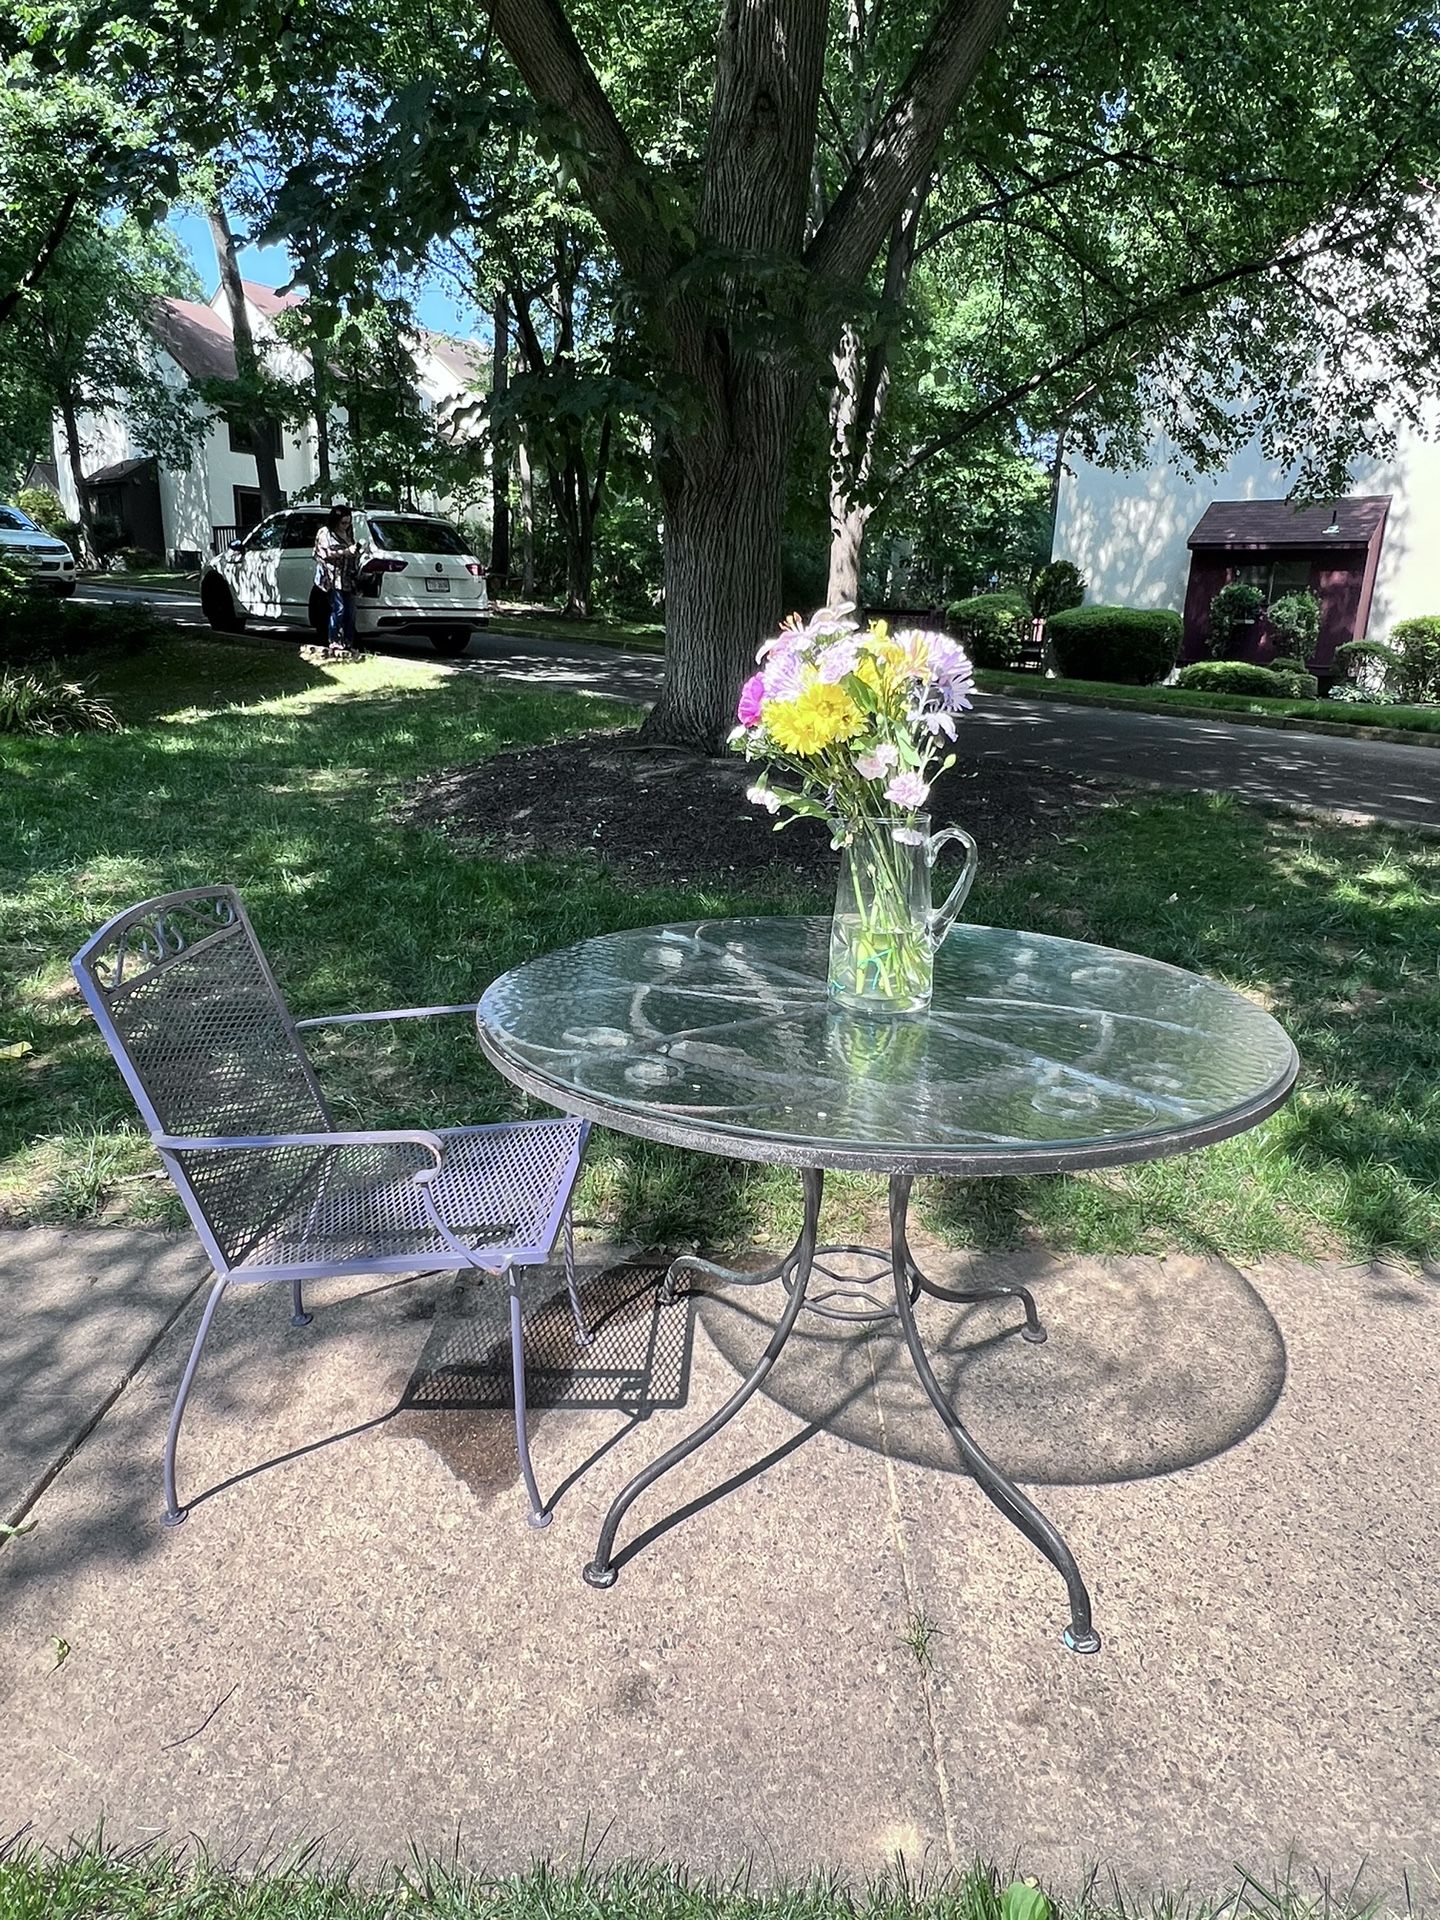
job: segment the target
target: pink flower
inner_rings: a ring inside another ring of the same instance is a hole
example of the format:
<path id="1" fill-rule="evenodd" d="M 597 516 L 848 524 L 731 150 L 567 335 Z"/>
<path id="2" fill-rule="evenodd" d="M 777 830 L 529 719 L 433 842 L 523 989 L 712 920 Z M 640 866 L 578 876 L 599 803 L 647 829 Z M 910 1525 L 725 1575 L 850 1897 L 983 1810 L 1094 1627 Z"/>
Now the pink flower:
<path id="1" fill-rule="evenodd" d="M 756 673 L 746 681 L 741 691 L 737 712 L 738 721 L 746 728 L 754 727 L 760 722 L 764 692 L 764 674 Z"/>
<path id="2" fill-rule="evenodd" d="M 857 756 L 855 765 L 862 778 L 873 780 L 882 779 L 898 762 L 898 751 L 892 744 L 883 743 L 870 752 Z"/>
<path id="3" fill-rule="evenodd" d="M 911 770 L 897 774 L 884 789 L 885 797 L 897 806 L 908 810 L 918 808 L 924 804 L 929 792 L 929 787 L 918 772 Z"/>

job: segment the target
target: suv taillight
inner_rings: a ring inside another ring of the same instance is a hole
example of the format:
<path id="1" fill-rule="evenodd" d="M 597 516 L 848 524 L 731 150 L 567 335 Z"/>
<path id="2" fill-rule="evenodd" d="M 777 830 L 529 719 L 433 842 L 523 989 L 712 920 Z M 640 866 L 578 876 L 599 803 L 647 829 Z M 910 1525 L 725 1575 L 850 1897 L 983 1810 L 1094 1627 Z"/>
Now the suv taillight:
<path id="1" fill-rule="evenodd" d="M 364 562 L 359 572 L 358 581 L 360 593 L 370 597 L 378 597 L 381 576 L 387 573 L 396 573 L 406 570 L 407 562 L 401 558 L 371 558 Z"/>
<path id="2" fill-rule="evenodd" d="M 473 577 L 484 578 L 486 569 L 477 561 L 468 559 L 465 563 L 467 573 Z"/>

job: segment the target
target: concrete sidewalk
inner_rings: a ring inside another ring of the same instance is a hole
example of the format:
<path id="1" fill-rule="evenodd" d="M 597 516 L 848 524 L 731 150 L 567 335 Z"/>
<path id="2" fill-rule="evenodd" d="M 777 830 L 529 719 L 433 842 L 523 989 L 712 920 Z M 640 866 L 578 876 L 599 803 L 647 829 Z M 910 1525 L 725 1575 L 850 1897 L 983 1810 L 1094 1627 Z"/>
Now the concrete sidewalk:
<path id="1" fill-rule="evenodd" d="M 976 1849 L 1065 1883 L 1096 1862 L 1130 1882 L 1207 1885 L 1296 1863 L 1389 1889 L 1434 1858 L 1439 1819 L 1436 1560 L 1440 1281 L 1375 1267 L 1237 1269 L 1193 1259 L 1059 1262 L 1036 1254 L 993 1264 L 1035 1285 L 1051 1338 L 1024 1346 L 1009 1307 L 921 1310 L 939 1369 L 977 1435 L 1067 1532 L 1093 1588 L 1105 1650 L 1086 1660 L 1063 1651 L 1061 1582 L 955 1466 L 890 1331 L 806 1324 L 742 1419 L 639 1503 L 621 1541 L 647 1540 L 606 1594 L 580 1582 L 606 1503 L 623 1479 L 720 1403 L 769 1334 L 773 1289 L 656 1308 L 649 1271 L 611 1267 L 587 1283 L 602 1337 L 577 1360 L 558 1300 L 534 1309 L 534 1350 L 536 1463 L 557 1507 L 548 1531 L 526 1526 L 506 1405 L 504 1320 L 494 1293 L 446 1280 L 336 1282 L 315 1290 L 315 1325 L 291 1331 L 284 1288 L 239 1291 L 223 1303 L 181 1447 L 185 1526 L 160 1528 L 159 1458 L 167 1410 L 200 1307 L 191 1303 L 34 1507 L 35 1529 L 0 1549 L 0 1806 L 45 1837 L 105 1827 L 114 1842 L 194 1833 L 227 1850 L 312 1835 L 370 1861 L 460 1839 L 463 1858 L 500 1872 L 544 1854 L 662 1855 L 720 1871 L 751 1861 L 762 1878 L 964 1861 Z M 112 1272 L 123 1301 L 140 1275 L 175 1271 L 146 1309 L 151 1338 L 192 1276 L 175 1241 L 134 1234 L 6 1237 L 7 1295 L 33 1259 L 61 1302 L 63 1269 Z M 33 1371 L 0 1387 L 20 1402 L 3 1444 L 48 1410 Z M 96 1329 L 92 1365 L 108 1380 L 121 1343 L 80 1320 Z M 917 1620 L 934 1626 L 928 1661 L 904 1644 Z"/>

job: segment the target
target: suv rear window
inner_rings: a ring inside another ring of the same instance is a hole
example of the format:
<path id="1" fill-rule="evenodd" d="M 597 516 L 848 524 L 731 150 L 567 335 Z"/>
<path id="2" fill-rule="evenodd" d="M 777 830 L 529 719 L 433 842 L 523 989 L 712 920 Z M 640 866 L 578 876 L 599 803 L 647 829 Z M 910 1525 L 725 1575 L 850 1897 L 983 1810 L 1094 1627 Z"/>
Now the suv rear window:
<path id="1" fill-rule="evenodd" d="M 372 544 L 390 551 L 418 554 L 427 553 L 461 555 L 468 553 L 469 548 L 457 529 L 437 520 L 418 520 L 390 519 L 368 516 Z"/>

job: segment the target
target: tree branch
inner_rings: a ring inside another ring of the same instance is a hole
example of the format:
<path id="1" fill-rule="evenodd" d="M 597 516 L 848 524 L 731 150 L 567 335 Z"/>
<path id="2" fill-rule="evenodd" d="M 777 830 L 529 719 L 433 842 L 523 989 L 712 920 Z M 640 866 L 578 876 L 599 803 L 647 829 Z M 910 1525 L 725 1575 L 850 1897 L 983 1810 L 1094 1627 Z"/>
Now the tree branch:
<path id="1" fill-rule="evenodd" d="M 1082 364 L 1090 355 L 1124 335 L 1175 310 L 1197 303 L 1214 293 L 1270 271 L 1283 272 L 1334 251 L 1328 237 L 1311 246 L 1294 248 L 1287 253 L 1248 260 L 1186 283 L 1125 312 L 1063 354 L 991 400 L 961 416 L 955 425 L 916 448 L 896 470 L 894 482 L 905 480 L 933 456 L 963 442 L 984 425 L 1009 412 L 1050 381 Z M 1354 244 L 1370 236 L 1351 233 L 1348 240 Z"/>
<path id="2" fill-rule="evenodd" d="M 1012 0 L 946 0 L 908 75 L 807 250 L 806 263 L 819 278 L 855 283 L 863 279 L 909 198 L 929 172 L 938 142 L 1008 17 Z"/>
<path id="3" fill-rule="evenodd" d="M 625 272 L 635 279 L 654 280 L 664 277 L 672 263 L 672 249 L 651 174 L 636 151 L 568 23 L 561 0 L 492 0 L 492 25 L 538 105 L 564 121 L 583 147 L 586 162 L 585 195 Z"/>
<path id="4" fill-rule="evenodd" d="M 34 262 L 15 287 L 0 298 L 0 326 L 4 323 L 26 293 L 33 290 L 45 274 L 69 230 L 82 196 L 82 186 L 74 185 L 66 194 Z"/>

